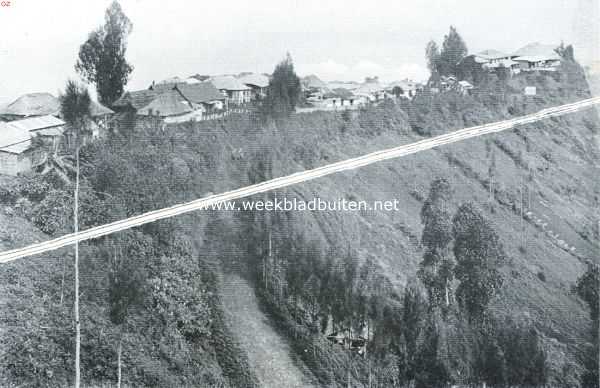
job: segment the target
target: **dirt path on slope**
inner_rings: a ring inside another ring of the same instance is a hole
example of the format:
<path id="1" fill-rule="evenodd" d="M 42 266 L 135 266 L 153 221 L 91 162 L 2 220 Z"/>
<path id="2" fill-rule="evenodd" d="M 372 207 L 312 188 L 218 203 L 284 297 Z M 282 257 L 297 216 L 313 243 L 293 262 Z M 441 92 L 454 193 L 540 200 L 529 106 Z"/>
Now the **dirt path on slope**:
<path id="1" fill-rule="evenodd" d="M 254 290 L 247 281 L 234 274 L 224 274 L 221 291 L 224 312 L 230 329 L 234 334 L 239 345 L 247 354 L 250 364 L 263 387 L 270 388 L 290 387 L 288 388 L 313 387 L 310 381 L 302 371 L 298 363 L 292 360 L 290 347 L 280 335 L 269 324 L 268 319 L 260 309 Z"/>

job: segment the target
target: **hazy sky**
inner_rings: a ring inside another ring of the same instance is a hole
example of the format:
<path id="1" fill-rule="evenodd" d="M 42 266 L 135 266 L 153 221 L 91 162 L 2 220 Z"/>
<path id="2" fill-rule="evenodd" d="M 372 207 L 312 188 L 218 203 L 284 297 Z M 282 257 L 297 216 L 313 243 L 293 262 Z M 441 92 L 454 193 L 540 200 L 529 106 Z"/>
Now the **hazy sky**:
<path id="1" fill-rule="evenodd" d="M 434 39 L 440 43 L 451 24 L 456 26 L 467 43 L 470 53 L 489 48 L 512 51 L 528 43 L 537 41 L 545 43 L 573 42 L 580 59 L 587 62 L 590 57 L 592 33 L 598 48 L 598 0 L 513 0 L 493 1 L 471 0 L 385 0 L 278 0 L 228 1 L 121 0 L 122 7 L 133 23 L 133 31 L 129 39 L 128 58 L 135 68 L 128 88 L 144 88 L 153 81 L 177 75 L 228 73 L 247 71 L 270 72 L 276 63 L 290 50 L 300 75 L 315 73 L 324 79 L 362 80 L 365 76 L 376 75 L 387 81 L 405 78 L 423 79 L 427 77 L 424 60 L 424 47 L 428 40 Z M 11 7 L 0 7 L 0 102 L 7 102 L 26 92 L 46 91 L 56 94 L 68 77 L 76 77 L 73 68 L 79 47 L 90 31 L 102 23 L 109 0 L 11 0 Z"/>

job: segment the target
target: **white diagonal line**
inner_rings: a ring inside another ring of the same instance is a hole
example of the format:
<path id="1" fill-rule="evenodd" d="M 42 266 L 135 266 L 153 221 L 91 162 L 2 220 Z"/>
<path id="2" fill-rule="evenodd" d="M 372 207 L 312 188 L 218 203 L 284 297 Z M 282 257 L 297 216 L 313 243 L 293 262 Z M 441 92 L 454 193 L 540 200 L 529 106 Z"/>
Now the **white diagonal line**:
<path id="1" fill-rule="evenodd" d="M 71 245 L 78 241 L 82 241 L 96 238 L 134 227 L 198 210 L 206 209 L 215 204 L 242 198 L 312 180 L 335 173 L 360 167 L 386 160 L 404 156 L 436 147 L 492 133 L 503 131 L 517 126 L 532 123 L 550 117 L 563 115 L 584 109 L 600 103 L 600 96 L 568 104 L 542 110 L 536 113 L 509 120 L 476 126 L 459 130 L 413 143 L 371 153 L 358 157 L 330 164 L 310 170 L 299 172 L 223 193 L 210 196 L 170 207 L 149 212 L 111 223 L 95 227 L 89 229 L 25 247 L 7 251 L 0 253 L 0 263 L 6 263 L 14 260 Z"/>

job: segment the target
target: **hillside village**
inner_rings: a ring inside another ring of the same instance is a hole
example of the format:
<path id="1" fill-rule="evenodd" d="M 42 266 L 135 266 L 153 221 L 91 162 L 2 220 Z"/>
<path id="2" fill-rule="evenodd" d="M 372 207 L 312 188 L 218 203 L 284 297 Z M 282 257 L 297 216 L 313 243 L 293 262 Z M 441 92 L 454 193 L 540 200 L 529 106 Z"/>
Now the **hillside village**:
<path id="1" fill-rule="evenodd" d="M 0 303 L 15 314 L 3 314 L 0 328 L 0 386 L 37 386 L 86 386 L 201 386 L 225 388 L 272 386 L 439 388 L 493 387 L 497 388 L 596 387 L 598 352 L 594 351 L 598 270 L 589 259 L 597 250 L 597 227 L 593 212 L 595 188 L 589 169 L 599 157 L 590 140 L 599 132 L 598 116 L 588 110 L 421 152 L 408 157 L 304 183 L 286 191 L 267 193 L 301 199 L 316 196 L 362 200 L 397 199 L 403 206 L 398 212 L 289 212 L 268 214 L 257 211 L 199 212 L 158 221 L 77 244 L 73 256 L 70 247 L 0 267 Z M 572 46 L 532 43 L 508 53 L 490 49 L 471 54 L 453 26 L 441 50 L 430 40 L 425 49 L 430 78 L 385 82 L 376 74 L 356 81 L 323 81 L 318 73 L 297 77 L 290 54 L 269 73 L 171 75 L 163 80 L 148 80 L 146 89 L 128 90 L 127 81 L 132 68 L 124 58 L 130 23 L 115 0 L 107 11 L 106 31 L 119 24 L 122 48 L 115 51 L 112 39 L 101 54 L 109 58 L 91 65 L 86 50 L 99 47 L 95 31 L 81 47 L 76 69 L 96 90 L 99 102 L 90 99 L 87 85 L 71 80 L 58 97 L 46 92 L 27 93 L 0 107 L 0 246 L 11 249 L 218 193 L 400 145 L 409 145 L 449 131 L 508 119 L 590 97 L 583 70 L 575 60 Z M 122 78 L 109 78 L 113 68 L 123 69 Z"/>
<path id="2" fill-rule="evenodd" d="M 173 77 L 151 83 L 147 89 L 127 91 L 108 108 L 95 101 L 91 105 L 92 117 L 92 137 L 102 137 L 126 115 L 135 115 L 139 123 L 148 122 L 169 124 L 220 119 L 232 113 L 246 113 L 258 102 L 266 96 L 270 78 L 270 74 L 241 73 L 236 75 L 193 75 L 186 78 Z M 37 92 L 20 96 L 10 103 L 0 107 L 0 173 L 12 175 L 25 172 L 44 164 L 49 154 L 69 151 L 69 131 L 61 117 L 59 99 L 48 92 Z M 432 76 L 428 82 L 422 83 L 408 79 L 386 83 L 380 81 L 377 76 L 368 77 L 362 82 L 323 81 L 315 74 L 301 78 L 303 103 L 295 109 L 298 113 L 317 111 L 356 109 L 380 103 L 385 100 L 411 99 L 423 92 L 435 93 L 456 92 L 460 94 L 470 94 L 478 83 L 469 74 L 460 79 L 455 76 Z M 557 45 L 531 43 L 509 54 L 494 50 L 486 50 L 465 56 L 461 63 L 461 67 L 497 74 L 507 72 L 511 77 L 523 72 L 559 72 L 561 59 L 556 51 Z M 32 142 L 38 135 L 42 142 Z"/>

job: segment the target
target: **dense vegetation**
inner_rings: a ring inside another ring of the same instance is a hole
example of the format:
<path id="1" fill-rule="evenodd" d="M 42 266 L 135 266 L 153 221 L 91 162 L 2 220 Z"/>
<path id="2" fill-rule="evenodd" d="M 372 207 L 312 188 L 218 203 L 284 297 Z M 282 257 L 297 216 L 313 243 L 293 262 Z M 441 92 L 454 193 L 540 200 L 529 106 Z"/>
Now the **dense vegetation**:
<path id="1" fill-rule="evenodd" d="M 123 385 L 136 386 L 250 386 L 254 379 L 243 355 L 239 353 L 224 323 L 217 292 L 216 269 L 198 256 L 193 230 L 186 230 L 186 219 L 161 222 L 94 241 L 81 247 L 80 279 L 82 320 L 82 373 L 84 384 L 101 384 L 117 381 L 118 360 L 122 360 Z M 82 165 L 79 216 L 82 229 L 167 205 L 182 199 L 185 193 L 191 197 L 201 188 L 192 189 L 189 168 L 173 150 L 169 139 L 146 133 L 126 138 L 114 137 L 107 141 L 88 144 L 81 152 Z M 10 281 L 10 272 L 5 274 L 9 293 L 40 290 L 35 303 L 17 300 L 7 308 L 24 313 L 7 316 L 3 326 L 9 328 L 5 338 L 10 340 L 3 351 L 3 377 L 16 384 L 43 386 L 69 385 L 73 375 L 72 276 L 70 251 L 61 251 L 53 272 L 40 284 Z M 11 187 L 4 187 L 3 204 L 11 206 L 21 203 L 22 214 L 46 233 L 56 236 L 72 231 L 73 187 L 48 174 L 24 179 Z M 23 265 L 32 273 L 26 273 L 32 281 L 39 281 L 39 270 L 17 262 L 15 271 Z M 29 326 L 22 327 L 24 318 Z"/>
<path id="2" fill-rule="evenodd" d="M 253 276 L 267 309 L 289 333 L 292 343 L 299 349 L 312 350 L 299 353 L 324 385 L 335 383 L 342 385 L 355 380 L 366 386 L 370 382 L 375 386 L 407 386 L 412 382 L 418 387 L 444 386 L 452 382 L 464 384 L 486 382 L 491 386 L 542 386 L 548 381 L 545 351 L 540 346 L 537 330 L 512 321 L 510 317 L 498 318 L 488 312 L 487 305 L 501 284 L 501 278 L 497 269 L 504 255 L 502 247 L 489 221 L 471 203 L 461 206 L 452 219 L 446 215 L 451 202 L 443 200 L 450 192 L 449 183 L 442 179 L 434 182 L 422 211 L 424 226 L 422 240 L 426 249 L 419 273 L 425 289 L 416 282 L 409 284 L 400 297 L 373 260 L 360 264 L 357 255 L 337 246 L 325 251 L 315 242 L 294 234 L 292 213 L 269 218 L 258 212 L 241 213 L 240 243 L 242 251 L 248 254 L 248 268 Z M 323 341 L 323 335 L 332 332 L 345 332 L 349 336 L 365 335 L 369 339 L 365 358 L 335 349 Z M 268 174 L 268 164 L 259 163 L 257 176 Z M 454 254 L 447 253 L 447 246 L 453 242 Z M 453 292 L 447 290 L 456 284 L 456 304 Z M 382 373 L 391 364 L 394 372 Z M 452 282 L 453 274 L 459 281 Z"/>
<path id="3" fill-rule="evenodd" d="M 451 181 L 434 178 L 426 181 L 426 189 L 406 188 L 419 204 L 418 254 L 409 252 L 416 267 L 401 287 L 376 257 L 366 257 L 343 238 L 343 224 L 331 228 L 338 241 L 326 239 L 323 225 L 291 213 L 241 212 L 233 215 L 209 213 L 162 221 L 82 245 L 81 281 L 83 381 L 95 384 L 115 383 L 120 364 L 124 386 L 252 386 L 258 384 L 226 325 L 218 294 L 219 274 L 225 270 L 248 269 L 264 307 L 321 384 L 426 387 L 485 382 L 493 387 L 559 385 L 593 386 L 597 380 L 598 270 L 593 265 L 572 288 L 590 310 L 588 345 L 568 350 L 582 358 L 583 373 L 551 370 L 546 326 L 493 307 L 510 282 L 520 276 L 511 262 L 527 248 L 502 241 L 494 215 L 504 207 L 524 221 L 524 191 L 535 184 L 533 159 L 497 138 L 485 142 L 489 163 L 482 174 L 448 151 L 441 156 L 489 194 L 489 204 L 456 198 Z M 555 75 L 526 74 L 511 78 L 483 74 L 472 97 L 451 92 L 435 95 L 425 92 L 411 101 L 387 102 L 352 113 L 292 114 L 296 84 L 285 89 L 286 79 L 295 80 L 290 60 L 280 64 L 279 92 L 288 95 L 266 115 L 232 115 L 222 121 L 184 124 L 162 130 L 150 127 L 138 132 L 119 131 L 81 148 L 80 228 L 84 229 L 179 202 L 333 161 L 335 149 L 354 142 L 365 148 L 375 139 L 405 141 L 517 115 L 587 96 L 585 81 L 577 64 L 566 61 Z M 1 273 L 11 315 L 2 318 L 3 329 L 1 383 L 41 386 L 68 385 L 73 375 L 72 273 L 70 251 L 62 251 L 53 259 L 14 263 Z M 42 176 L 20 178 L 14 185 L 3 184 L 0 199 L 14 214 L 15 223 L 25 218 L 47 235 L 56 236 L 72 231 L 73 185 L 53 171 Z M 518 168 L 528 172 L 520 202 L 508 191 L 497 168 L 495 152 L 506 154 Z M 334 331 L 368 337 L 366 357 L 329 342 L 324 336 Z M 576 155 L 594 158 L 558 118 L 548 128 L 553 135 L 560 134 Z M 578 116 L 588 131 L 598 131 L 597 118 L 587 112 Z M 522 96 L 523 85 L 536 85 L 539 95 L 533 99 Z M 513 132 L 531 151 L 535 146 L 524 130 Z M 382 238 L 398 240 L 407 228 L 403 224 Z M 554 158 L 549 151 L 539 150 L 546 165 Z M 303 194 L 293 190 L 263 196 Z M 397 262 L 408 255 L 405 251 L 395 251 Z M 550 281 L 543 272 L 536 273 L 540 282 Z"/>

